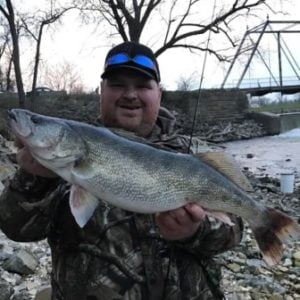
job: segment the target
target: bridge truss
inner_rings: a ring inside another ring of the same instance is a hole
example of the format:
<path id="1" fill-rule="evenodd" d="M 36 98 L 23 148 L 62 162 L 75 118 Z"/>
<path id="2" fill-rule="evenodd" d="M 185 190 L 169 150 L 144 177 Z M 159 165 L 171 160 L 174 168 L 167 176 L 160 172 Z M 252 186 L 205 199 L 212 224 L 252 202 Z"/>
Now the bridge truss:
<path id="1" fill-rule="evenodd" d="M 242 55 L 249 54 L 248 59 L 243 69 L 241 76 L 236 82 L 235 86 L 231 86 L 231 88 L 240 88 L 246 74 L 255 55 L 258 56 L 268 71 L 271 80 L 268 81 L 268 87 L 277 90 L 285 90 L 284 84 L 282 62 L 283 56 L 290 66 L 294 76 L 289 76 L 290 80 L 293 78 L 294 84 L 289 85 L 291 86 L 298 87 L 300 92 L 300 69 L 299 64 L 293 55 L 283 37 L 285 34 L 300 34 L 300 21 L 271 21 L 268 19 L 264 23 L 246 31 L 237 50 L 220 88 L 228 88 L 228 81 L 233 69 L 238 62 L 238 58 Z M 268 34 L 275 36 L 277 47 L 277 51 L 278 71 L 277 69 L 278 76 L 275 76 L 269 65 L 260 50 L 259 46 L 263 37 Z M 259 83 L 254 89 L 258 90 L 262 88 Z M 295 41 L 297 44 L 298 37 Z"/>

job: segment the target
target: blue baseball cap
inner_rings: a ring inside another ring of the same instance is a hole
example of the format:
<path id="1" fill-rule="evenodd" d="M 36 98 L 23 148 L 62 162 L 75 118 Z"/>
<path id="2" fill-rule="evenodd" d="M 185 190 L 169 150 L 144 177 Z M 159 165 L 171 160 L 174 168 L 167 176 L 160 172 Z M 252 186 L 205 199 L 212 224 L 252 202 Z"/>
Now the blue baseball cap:
<path id="1" fill-rule="evenodd" d="M 153 79 L 157 82 L 160 82 L 160 73 L 158 63 L 154 54 L 151 49 L 146 46 L 136 42 L 124 42 L 112 48 L 108 53 L 105 60 L 104 70 L 101 76 L 103 79 L 108 77 L 114 73 L 121 69 L 129 69 L 134 70 L 148 77 Z"/>

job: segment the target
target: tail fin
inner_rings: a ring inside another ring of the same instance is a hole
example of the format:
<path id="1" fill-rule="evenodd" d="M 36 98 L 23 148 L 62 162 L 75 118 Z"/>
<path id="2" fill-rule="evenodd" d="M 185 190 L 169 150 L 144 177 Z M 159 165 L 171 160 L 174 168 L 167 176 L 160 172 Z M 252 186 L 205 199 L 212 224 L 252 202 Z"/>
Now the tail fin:
<path id="1" fill-rule="evenodd" d="M 268 207 L 266 214 L 266 218 L 264 222 L 263 226 L 257 226 L 253 225 L 253 231 L 255 238 L 262 253 L 263 258 L 268 265 L 273 265 L 279 263 L 282 257 L 283 251 L 282 242 L 288 239 L 298 239 L 300 236 L 300 226 L 293 220 L 285 214 L 277 210 Z"/>

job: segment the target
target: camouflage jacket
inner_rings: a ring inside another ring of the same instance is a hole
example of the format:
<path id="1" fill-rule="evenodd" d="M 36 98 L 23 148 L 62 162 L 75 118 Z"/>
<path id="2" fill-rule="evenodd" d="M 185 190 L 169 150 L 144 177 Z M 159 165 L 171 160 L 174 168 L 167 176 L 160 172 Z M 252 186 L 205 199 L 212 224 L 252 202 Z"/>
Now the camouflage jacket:
<path id="1" fill-rule="evenodd" d="M 52 270 L 51 279 L 53 300 L 110 300 L 125 299 L 137 300 L 216 299 L 224 299 L 220 287 L 220 268 L 214 261 L 214 256 L 235 246 L 240 242 L 243 226 L 239 218 L 231 216 L 236 225 L 230 227 L 220 222 L 207 218 L 195 235 L 188 239 L 176 241 L 166 241 L 161 237 L 152 215 L 136 214 L 100 203 L 93 216 L 84 228 L 80 228 L 75 222 L 69 207 L 69 184 L 58 178 L 48 179 L 31 175 L 19 169 L 0 197 L 0 228 L 11 239 L 22 242 L 37 241 L 47 238 L 51 248 L 52 258 Z M 189 141 L 187 137 L 174 133 L 175 118 L 166 110 L 162 109 L 156 125 L 149 139 L 178 151 L 186 151 Z M 195 140 L 193 146 L 199 148 L 200 142 Z"/>

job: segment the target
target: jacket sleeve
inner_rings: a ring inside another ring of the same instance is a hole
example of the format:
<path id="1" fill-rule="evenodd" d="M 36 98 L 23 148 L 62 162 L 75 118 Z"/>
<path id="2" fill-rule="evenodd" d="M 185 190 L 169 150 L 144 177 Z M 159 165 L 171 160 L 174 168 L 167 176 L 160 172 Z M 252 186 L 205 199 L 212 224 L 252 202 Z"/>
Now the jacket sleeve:
<path id="1" fill-rule="evenodd" d="M 52 200 L 61 180 L 60 178 L 44 178 L 30 174 L 20 168 L 8 183 L 0 197 L 0 228 L 10 239 L 21 242 L 37 241 L 45 238 L 49 230 L 51 217 L 51 213 L 55 204 Z"/>
<path id="2" fill-rule="evenodd" d="M 232 226 L 210 217 L 207 217 L 196 233 L 192 237 L 188 239 L 175 242 L 178 247 L 185 249 L 190 252 L 201 257 L 210 257 L 221 253 L 231 249 L 238 245 L 242 239 L 243 229 L 243 223 L 241 218 L 231 214 L 228 214 L 234 225 Z"/>

